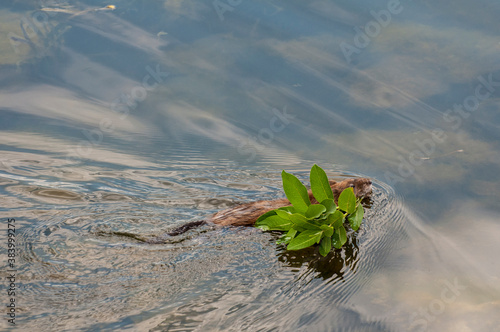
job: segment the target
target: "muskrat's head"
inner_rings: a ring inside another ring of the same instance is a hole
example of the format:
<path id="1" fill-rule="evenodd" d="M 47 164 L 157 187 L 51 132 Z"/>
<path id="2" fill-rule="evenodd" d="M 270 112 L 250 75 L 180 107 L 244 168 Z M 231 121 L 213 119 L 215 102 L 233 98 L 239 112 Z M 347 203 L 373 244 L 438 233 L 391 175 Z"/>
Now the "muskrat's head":
<path id="1" fill-rule="evenodd" d="M 372 190 L 372 181 L 367 178 L 354 178 L 352 179 L 346 179 L 340 182 L 330 181 L 330 184 L 332 188 L 335 199 L 337 201 L 340 194 L 343 190 L 350 187 L 353 188 L 355 194 L 357 198 L 362 198 L 371 196 Z"/>

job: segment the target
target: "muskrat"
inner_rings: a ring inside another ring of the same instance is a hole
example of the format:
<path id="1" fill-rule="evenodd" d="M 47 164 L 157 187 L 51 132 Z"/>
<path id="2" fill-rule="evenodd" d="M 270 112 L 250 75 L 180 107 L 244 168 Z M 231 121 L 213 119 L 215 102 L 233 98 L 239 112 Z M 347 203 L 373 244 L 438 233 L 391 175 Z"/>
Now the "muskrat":
<path id="1" fill-rule="evenodd" d="M 176 236 L 184 233 L 189 230 L 207 223 L 223 226 L 253 226 L 259 217 L 263 214 L 267 212 L 281 207 L 290 206 L 291 204 L 287 198 L 273 200 L 264 200 L 240 204 L 236 206 L 217 212 L 207 219 L 188 223 L 172 230 L 161 236 L 148 240 L 149 243 L 163 243 L 167 238 L 167 236 Z M 340 182 L 329 180 L 333 193 L 335 202 L 337 203 L 339 196 L 344 189 L 352 187 L 357 198 L 370 197 L 372 190 L 372 180 L 365 178 L 355 178 L 353 179 L 346 179 Z M 312 205 L 318 203 L 314 197 L 310 189 L 308 193 Z"/>

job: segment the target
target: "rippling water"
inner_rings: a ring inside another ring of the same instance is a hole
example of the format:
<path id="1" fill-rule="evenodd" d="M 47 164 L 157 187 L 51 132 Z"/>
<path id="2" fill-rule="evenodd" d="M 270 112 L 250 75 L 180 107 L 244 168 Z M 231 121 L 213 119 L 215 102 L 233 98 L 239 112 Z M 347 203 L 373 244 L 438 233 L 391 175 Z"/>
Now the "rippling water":
<path id="1" fill-rule="evenodd" d="M 328 317 L 334 313 L 339 319 L 348 308 L 350 296 L 365 285 L 384 259 L 384 255 L 395 247 L 404 236 L 401 210 L 390 188 L 377 185 L 367 213 L 367 220 L 372 220 L 358 234 L 352 234 L 344 251 L 335 251 L 323 259 L 314 249 L 290 253 L 274 244 L 278 237 L 252 228 L 223 228 L 202 227 L 161 245 L 146 244 L 129 236 L 147 237 L 159 234 L 175 225 L 202 218 L 213 212 L 242 200 L 272 199 L 280 196 L 280 173 L 256 168 L 244 171 L 234 169 L 229 173 L 222 167 L 216 165 L 172 173 L 149 170 L 103 171 L 88 175 L 93 181 L 58 189 L 54 184 L 44 186 L 11 184 L 6 189 L 20 200 L 36 200 L 42 208 L 33 213 L 33 205 L 28 208 L 32 215 L 24 215 L 25 207 L 14 212 L 23 223 L 26 218 L 28 223 L 17 238 L 23 264 L 20 268 L 23 286 L 23 299 L 28 304 L 26 308 L 37 324 L 51 325 L 51 313 L 74 315 L 114 321 L 106 324 L 80 323 L 91 329 L 132 327 L 136 321 L 130 318 L 138 315 L 139 323 L 149 317 L 154 322 L 161 317 L 158 328 L 169 330 L 182 329 L 251 329 L 268 328 L 274 325 L 275 316 L 264 319 L 270 307 L 282 314 L 285 321 L 292 321 L 297 314 L 303 315 L 302 298 L 311 299 L 307 322 L 296 322 L 282 328 L 305 327 L 313 321 L 322 321 L 324 303 L 333 303 L 336 310 L 328 309 Z M 311 296 L 318 293 L 326 294 L 319 302 Z M 40 307 L 39 303 L 51 303 L 50 308 Z M 72 318 L 63 324 L 76 324 Z M 391 235 L 400 237 L 398 241 L 391 240 Z M 91 191 L 85 188 L 90 185 L 96 189 Z M 304 178 L 308 173 L 298 170 Z"/>
<path id="2" fill-rule="evenodd" d="M 0 215 L 3 222 L 16 218 L 15 295 L 8 295 L 9 285 L 4 277 L 0 301 L 5 309 L 12 297 L 16 299 L 16 326 L 12 325 L 4 309 L 0 326 L 18 330 L 63 331 L 494 331 L 499 324 L 496 313 L 500 310 L 498 201 L 500 197 L 498 114 L 500 81 L 498 3 L 491 1 L 378 2 L 264 1 L 205 2 L 190 0 L 141 1 L 125 0 L 114 4 L 91 1 L 45 2 L 25 0 L 0 5 Z M 251 228 L 202 226 L 162 244 L 147 244 L 144 240 L 238 203 L 282 197 L 280 171 L 285 168 L 307 183 L 308 170 L 316 162 L 333 178 L 360 176 L 373 178 L 374 190 L 360 231 L 350 233 L 347 245 L 323 258 L 312 248 L 290 253 L 276 243 L 278 235 Z M 7 238 L 1 237 L 2 276 L 9 277 Z"/>

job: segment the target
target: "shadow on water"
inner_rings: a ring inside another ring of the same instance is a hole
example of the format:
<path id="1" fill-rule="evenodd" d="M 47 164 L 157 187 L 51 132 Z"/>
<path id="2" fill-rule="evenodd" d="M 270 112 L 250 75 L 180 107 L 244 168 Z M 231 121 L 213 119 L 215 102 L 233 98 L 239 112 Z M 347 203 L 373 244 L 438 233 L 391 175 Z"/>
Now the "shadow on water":
<path id="1" fill-rule="evenodd" d="M 341 250 L 332 250 L 326 257 L 322 257 L 319 253 L 317 247 L 312 247 L 297 251 L 289 251 L 285 250 L 278 255 L 278 260 L 284 264 L 284 266 L 294 269 L 298 269 L 305 265 L 309 271 L 307 272 L 314 272 L 318 278 L 322 278 L 323 280 L 334 279 L 338 279 L 343 280 L 346 270 L 350 270 L 354 274 L 358 261 L 358 250 L 356 237 L 354 234 L 350 234 L 347 241 Z"/>

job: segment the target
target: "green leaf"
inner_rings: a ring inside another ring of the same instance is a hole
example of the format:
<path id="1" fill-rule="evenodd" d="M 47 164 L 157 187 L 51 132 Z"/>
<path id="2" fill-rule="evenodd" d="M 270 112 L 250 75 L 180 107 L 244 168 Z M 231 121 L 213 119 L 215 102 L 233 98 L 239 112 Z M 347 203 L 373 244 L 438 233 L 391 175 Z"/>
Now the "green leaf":
<path id="1" fill-rule="evenodd" d="M 305 212 L 310 204 L 310 200 L 306 188 L 294 175 L 290 174 L 283 170 L 282 173 L 282 177 L 283 187 L 287 198 L 298 212 Z"/>
<path id="2" fill-rule="evenodd" d="M 289 218 L 291 214 L 288 212 L 283 210 L 277 209 L 278 210 L 274 210 L 278 216 L 284 219 L 289 220 Z"/>
<path id="3" fill-rule="evenodd" d="M 293 214 L 294 213 L 296 213 L 296 211 L 294 207 L 292 206 L 284 206 L 286 207 L 281 207 L 277 209 L 280 210 L 286 211 Z"/>
<path id="4" fill-rule="evenodd" d="M 287 247 L 288 250 L 297 250 L 301 249 L 306 248 L 313 245 L 318 242 L 323 234 L 322 230 L 316 231 L 311 230 L 307 230 L 303 232 L 302 232 L 296 237 L 292 240 L 290 242 Z"/>
<path id="5" fill-rule="evenodd" d="M 295 237 L 298 232 L 298 231 L 292 228 L 276 242 L 278 243 L 276 244 L 287 244 Z"/>
<path id="6" fill-rule="evenodd" d="M 288 231 L 292 226 L 292 222 L 289 220 L 284 219 L 276 215 L 272 215 L 261 221 L 257 222 L 256 223 L 256 227 L 257 227 L 263 230 L 267 230 Z"/>
<path id="7" fill-rule="evenodd" d="M 318 225 L 314 224 L 309 221 L 303 216 L 297 213 L 295 214 L 290 215 L 290 220 L 294 226 L 291 226 L 299 231 L 312 230 L 318 231 L 316 230 L 321 230 L 321 229 Z"/>
<path id="8" fill-rule="evenodd" d="M 319 253 L 324 257 L 328 255 L 332 248 L 332 244 L 331 237 L 327 236 L 326 236 L 322 238 L 322 239 L 319 246 Z"/>
<path id="9" fill-rule="evenodd" d="M 326 225 L 322 225 L 320 226 L 323 231 L 324 231 L 325 235 L 325 236 L 330 237 L 332 236 L 334 232 L 334 228 L 330 226 Z"/>
<path id="10" fill-rule="evenodd" d="M 318 166 L 314 164 L 310 172 L 310 176 L 311 188 L 314 196 L 318 202 L 322 202 L 326 199 L 333 199 L 333 193 L 326 174 L 323 169 Z"/>
<path id="11" fill-rule="evenodd" d="M 256 223 L 256 227 L 266 230 L 286 231 L 287 233 L 281 236 L 277 243 L 287 244 L 287 250 L 296 250 L 308 247 L 317 243 L 320 244 L 319 251 L 322 256 L 327 256 L 332 247 L 341 248 L 347 241 L 347 236 L 344 224 L 346 215 L 353 230 L 358 230 L 364 217 L 364 208 L 356 199 L 353 188 L 348 188 L 340 194 L 337 207 L 333 198 L 333 194 L 325 172 L 319 166 L 315 165 L 311 169 L 311 186 L 314 197 L 320 204 L 311 204 L 307 190 L 297 177 L 282 170 L 283 185 L 285 193 L 292 206 L 286 206 L 266 213 L 259 217 Z"/>
<path id="12" fill-rule="evenodd" d="M 321 205 L 325 206 L 326 210 L 325 214 L 330 214 L 334 212 L 337 208 L 337 207 L 333 199 L 326 199 L 320 202 Z"/>
<path id="13" fill-rule="evenodd" d="M 338 205 L 341 210 L 346 212 L 350 214 L 354 212 L 356 207 L 356 198 L 353 189 L 350 187 L 344 190 L 340 195 L 338 201 Z"/>
<path id="14" fill-rule="evenodd" d="M 332 238 L 333 246 L 338 249 L 339 249 L 346 243 L 347 239 L 346 231 L 344 227 L 342 225 L 340 228 L 336 229 L 334 233 Z"/>
<path id="15" fill-rule="evenodd" d="M 305 213 L 305 217 L 308 219 L 314 219 L 319 217 L 322 213 L 326 211 L 326 207 L 320 204 L 312 204 L 314 205 L 310 205 Z"/>
<path id="16" fill-rule="evenodd" d="M 362 222 L 364 215 L 364 210 L 362 205 L 360 204 L 358 204 L 358 205 L 355 212 L 348 217 L 349 222 L 351 227 L 354 231 L 357 231 L 359 228 Z"/>
<path id="17" fill-rule="evenodd" d="M 298 231 L 292 228 L 293 229 L 290 229 L 286 235 L 287 236 L 289 236 L 292 240 L 295 237 L 298 232 Z"/>
<path id="18" fill-rule="evenodd" d="M 260 216 L 257 220 L 255 225 L 257 225 L 260 221 L 264 220 L 270 216 L 276 215 L 276 214 L 275 210 L 270 210 L 272 211 L 269 211 Z"/>
<path id="19" fill-rule="evenodd" d="M 339 229 L 337 228 L 343 227 L 344 219 L 345 218 L 343 213 L 340 211 L 338 210 L 333 213 L 334 214 L 329 215 L 328 220 L 329 225 L 330 225 L 335 229 Z"/>
<path id="20" fill-rule="evenodd" d="M 328 220 L 328 216 L 323 216 L 321 217 L 310 221 L 320 226 L 325 225 L 329 225 Z"/>

